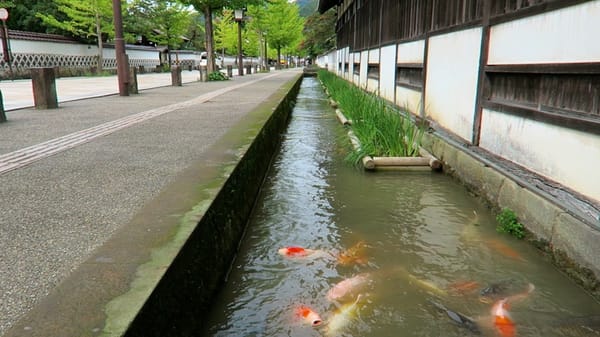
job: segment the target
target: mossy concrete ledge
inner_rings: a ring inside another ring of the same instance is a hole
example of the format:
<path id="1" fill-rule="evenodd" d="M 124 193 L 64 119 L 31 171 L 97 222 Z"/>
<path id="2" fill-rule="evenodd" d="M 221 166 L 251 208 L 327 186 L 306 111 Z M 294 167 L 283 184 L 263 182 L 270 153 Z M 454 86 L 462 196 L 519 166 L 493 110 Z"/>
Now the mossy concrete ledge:
<path id="1" fill-rule="evenodd" d="M 527 237 L 543 254 L 547 254 L 554 264 L 584 288 L 594 297 L 600 300 L 600 256 L 598 246 L 600 239 L 600 231 L 584 221 L 572 215 L 568 205 L 564 205 L 543 195 L 530 185 L 518 180 L 503 172 L 486 160 L 483 160 L 469 148 L 443 135 L 432 133 L 425 136 L 423 146 L 429 150 L 444 163 L 444 171 L 461 181 L 466 187 L 484 200 L 496 211 L 506 207 L 514 211 L 529 233 Z"/>
<path id="2" fill-rule="evenodd" d="M 236 253 L 256 198 L 287 125 L 301 82 L 301 73 L 280 86 L 271 96 L 245 115 L 191 165 L 175 177 L 154 199 L 150 201 L 86 260 L 13 326 L 3 337 L 11 337 L 158 336 L 196 336 L 203 327 L 204 318 L 208 313 L 214 296 L 222 285 Z"/>
<path id="3" fill-rule="evenodd" d="M 295 82 L 278 93 L 274 99 L 279 102 L 274 106 L 272 101 L 262 105 L 262 111 L 258 111 L 258 115 L 264 117 L 270 115 L 267 120 L 259 119 L 254 122 L 254 128 L 247 120 L 240 124 L 241 129 L 246 128 L 246 139 L 251 140 L 251 144 L 241 144 L 236 151 L 241 158 L 222 168 L 223 175 L 205 187 L 210 191 L 214 191 L 214 198 L 202 201 L 196 205 L 196 209 L 192 209 L 183 220 L 193 226 L 190 233 L 181 238 L 174 236 L 174 241 L 185 241 L 172 262 L 139 311 L 131 322 L 122 321 L 120 309 L 128 306 L 129 297 L 135 298 L 136 282 L 145 283 L 143 279 L 136 280 L 128 294 L 110 304 L 107 309 L 107 320 L 104 330 L 106 336 L 195 336 L 203 327 L 203 318 L 208 314 L 214 294 L 220 289 L 237 251 L 256 198 L 271 163 L 271 159 L 280 143 L 280 136 L 285 130 L 301 81 L 299 76 Z M 243 130 L 232 130 L 238 137 Z M 144 266 L 137 272 L 142 274 Z M 150 279 L 156 279 L 149 273 Z M 205 204 L 209 200 L 210 205 Z"/>

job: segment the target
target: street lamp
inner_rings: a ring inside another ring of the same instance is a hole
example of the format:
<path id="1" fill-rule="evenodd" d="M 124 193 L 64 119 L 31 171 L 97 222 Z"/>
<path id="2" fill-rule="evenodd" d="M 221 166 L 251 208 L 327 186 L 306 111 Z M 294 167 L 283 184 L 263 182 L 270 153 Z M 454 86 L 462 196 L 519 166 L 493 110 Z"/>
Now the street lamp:
<path id="1" fill-rule="evenodd" d="M 236 9 L 234 12 L 234 18 L 238 25 L 238 74 L 239 76 L 243 76 L 243 66 L 242 43 L 242 23 L 244 15 L 244 8 L 240 9 Z"/>

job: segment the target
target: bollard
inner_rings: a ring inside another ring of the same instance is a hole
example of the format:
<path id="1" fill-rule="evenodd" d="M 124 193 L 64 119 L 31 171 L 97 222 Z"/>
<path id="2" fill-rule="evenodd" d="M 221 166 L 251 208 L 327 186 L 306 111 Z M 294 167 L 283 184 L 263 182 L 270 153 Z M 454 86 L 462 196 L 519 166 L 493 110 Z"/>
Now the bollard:
<path id="1" fill-rule="evenodd" d="M 259 66 L 258 65 L 254 65 L 254 73 L 258 73 Z"/>
<path id="2" fill-rule="evenodd" d="M 129 72 L 128 92 L 131 94 L 138 94 L 139 92 L 138 88 L 137 75 L 138 71 L 136 67 L 130 67 Z"/>
<path id="3" fill-rule="evenodd" d="M 230 78 L 234 77 L 233 76 L 233 66 L 231 65 L 227 65 L 227 76 Z"/>
<path id="4" fill-rule="evenodd" d="M 200 66 L 200 80 L 203 82 L 207 82 L 208 80 L 208 71 L 206 66 Z"/>
<path id="5" fill-rule="evenodd" d="M 31 71 L 32 86 L 33 90 L 35 108 L 40 109 L 51 109 L 58 108 L 54 68 L 32 68 Z"/>
<path id="6" fill-rule="evenodd" d="M 249 75 L 252 73 L 252 65 L 246 65 L 245 68 L 245 73 Z"/>
<path id="7" fill-rule="evenodd" d="M 0 90 L 0 123 L 4 122 L 8 121 L 7 120 L 4 107 L 3 100 L 2 92 Z"/>
<path id="8" fill-rule="evenodd" d="M 171 72 L 172 86 L 182 86 L 182 77 L 181 72 L 182 74 L 181 68 L 178 66 L 172 66 L 171 68 Z"/>

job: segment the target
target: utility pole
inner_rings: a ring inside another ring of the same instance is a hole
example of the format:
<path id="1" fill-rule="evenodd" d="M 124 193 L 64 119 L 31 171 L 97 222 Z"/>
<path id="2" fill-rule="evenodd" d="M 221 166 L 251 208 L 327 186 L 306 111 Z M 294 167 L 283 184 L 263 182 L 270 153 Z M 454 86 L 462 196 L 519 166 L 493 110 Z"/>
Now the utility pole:
<path id="1" fill-rule="evenodd" d="M 128 60 L 125 49 L 125 45 L 123 35 L 123 25 L 121 9 L 121 0 L 113 0 L 113 11 L 115 35 L 115 48 L 117 67 L 118 83 L 120 96 L 129 96 L 129 90 L 128 86 L 129 82 L 129 69 Z"/>

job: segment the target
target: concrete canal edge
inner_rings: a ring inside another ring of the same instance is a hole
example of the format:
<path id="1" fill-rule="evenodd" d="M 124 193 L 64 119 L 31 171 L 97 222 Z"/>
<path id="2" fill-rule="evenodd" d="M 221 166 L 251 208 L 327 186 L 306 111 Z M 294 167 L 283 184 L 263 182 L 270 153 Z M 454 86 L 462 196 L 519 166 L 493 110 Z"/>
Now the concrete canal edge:
<path id="1" fill-rule="evenodd" d="M 192 336 L 197 335 L 209 310 L 213 296 L 219 290 L 235 256 L 256 198 L 287 125 L 303 76 L 299 74 L 284 84 L 272 95 L 243 117 L 191 165 L 178 175 L 151 201 L 85 261 L 74 269 L 71 274 L 14 325 L 3 337 L 98 336 Z"/>
<path id="2" fill-rule="evenodd" d="M 196 204 L 181 219 L 180 225 L 169 241 L 153 251 L 151 260 L 138 268 L 137 275 L 128 292 L 113 300 L 106 307 L 106 321 L 102 336 L 190 336 L 198 333 L 209 310 L 213 296 L 219 289 L 234 258 L 256 198 L 280 141 L 279 137 L 284 132 L 302 80 L 299 75 L 295 80 L 288 83 L 228 132 L 216 147 L 216 152 L 229 156 L 230 160 L 216 160 L 217 165 L 212 172 L 214 176 L 203 179 L 200 188 L 205 196 L 196 200 Z"/>
<path id="3" fill-rule="evenodd" d="M 528 240 L 543 252 L 556 266 L 579 284 L 595 298 L 600 301 L 600 257 L 597 253 L 597 246 L 600 241 L 600 232 L 576 216 L 570 211 L 568 206 L 550 198 L 531 187 L 518 181 L 482 159 L 467 147 L 452 142 L 446 137 L 434 133 L 425 135 L 424 147 L 430 149 L 431 153 L 444 162 L 444 172 L 456 178 L 470 190 L 482 199 L 496 211 L 505 208 L 513 210 L 529 232 Z"/>

